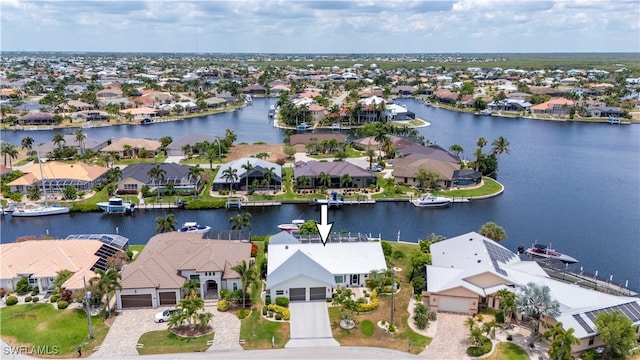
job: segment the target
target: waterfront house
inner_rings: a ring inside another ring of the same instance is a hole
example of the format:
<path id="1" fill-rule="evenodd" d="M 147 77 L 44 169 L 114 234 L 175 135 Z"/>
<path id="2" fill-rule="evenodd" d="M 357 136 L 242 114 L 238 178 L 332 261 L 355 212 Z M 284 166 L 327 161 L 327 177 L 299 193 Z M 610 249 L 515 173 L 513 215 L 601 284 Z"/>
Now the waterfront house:
<path id="1" fill-rule="evenodd" d="M 117 185 L 117 192 L 120 194 L 138 194 L 144 185 L 152 190 L 159 189 L 166 189 L 168 184 L 173 184 L 175 191 L 193 191 L 199 184 L 200 178 L 193 178 L 190 174 L 190 166 L 173 163 L 138 163 L 127 166 L 123 169 L 121 179 Z M 160 167 L 164 173 L 163 179 L 152 178 L 149 174 L 150 170 L 156 166 Z"/>
<path id="2" fill-rule="evenodd" d="M 204 143 L 205 141 L 211 143 L 216 143 L 219 139 L 211 135 L 199 134 L 189 134 L 173 140 L 167 147 L 167 156 L 183 156 L 188 155 L 189 152 L 194 152 L 194 148 L 197 143 Z M 185 146 L 189 146 L 188 152 L 185 155 Z"/>
<path id="3" fill-rule="evenodd" d="M 640 324 L 640 300 L 636 297 L 615 296 L 551 278 L 535 261 L 524 261 L 516 254 L 498 243 L 475 232 L 471 232 L 450 239 L 432 244 L 430 250 L 432 257 L 432 265 L 426 265 L 426 290 L 423 294 L 423 301 L 432 311 L 457 313 L 474 315 L 484 308 L 499 309 L 500 299 L 494 295 L 502 289 L 517 293 L 522 286 L 532 283 L 549 286 L 551 298 L 560 302 L 560 315 L 554 318 L 544 318 L 543 322 L 550 324 L 562 322 L 565 329 L 574 328 L 574 335 L 581 343 L 572 346 L 572 353 L 604 345 L 594 324 L 595 316 L 601 312 L 619 310 L 635 324 L 637 332 Z"/>
<path id="4" fill-rule="evenodd" d="M 294 179 L 296 180 L 298 188 L 316 188 L 323 186 L 330 188 L 339 188 L 343 187 L 354 188 L 365 188 L 376 184 L 377 178 L 374 174 L 360 167 L 345 161 L 333 162 L 327 162 L 310 161 L 306 162 L 296 162 L 294 165 Z M 351 179 L 351 183 L 345 183 L 341 180 L 344 175 L 348 175 Z M 309 179 L 309 183 L 305 184 L 299 183 L 302 177 Z M 328 183 L 323 182 L 323 175 L 328 175 L 329 179 Z"/>
<path id="5" fill-rule="evenodd" d="M 125 137 L 114 141 L 109 145 L 100 150 L 101 152 L 106 153 L 113 151 L 117 152 L 121 158 L 128 158 L 137 157 L 141 150 L 143 149 L 152 154 L 156 155 L 159 151 L 161 147 L 161 143 L 157 140 L 137 138 L 129 138 Z"/>
<path id="6" fill-rule="evenodd" d="M 593 106 L 586 109 L 587 114 L 596 117 L 604 117 L 602 118 L 611 117 L 623 117 L 627 114 L 624 110 L 619 107 L 599 106 Z"/>
<path id="7" fill-rule="evenodd" d="M 488 109 L 494 111 L 525 111 L 529 109 L 532 105 L 532 104 L 522 99 L 508 98 L 503 100 L 495 101 L 490 102 L 487 106 Z"/>
<path id="8" fill-rule="evenodd" d="M 244 261 L 249 265 L 251 258 L 251 243 L 247 241 L 212 240 L 203 238 L 203 234 L 197 233 L 169 232 L 155 235 L 147 243 L 135 261 L 122 270 L 121 289 L 116 290 L 116 307 L 119 309 L 137 307 L 157 307 L 165 305 L 176 305 L 186 294 L 182 286 L 188 280 L 198 280 L 200 285 L 198 293 L 202 299 L 220 299 L 220 290 L 225 289 L 231 291 L 241 289 L 240 277 L 232 268 Z"/>
<path id="9" fill-rule="evenodd" d="M 33 164 L 22 170 L 24 175 L 8 184 L 11 192 L 19 192 L 27 195 L 29 186 L 36 186 L 41 189 L 44 186 L 49 194 L 61 194 L 64 188 L 68 186 L 73 186 L 79 191 L 89 191 L 102 182 L 104 176 L 108 170 L 108 168 L 95 165 L 89 165 L 82 162 L 77 162 L 72 164 L 55 161 L 51 161 L 42 163 L 42 173 L 39 164 Z"/>
<path id="10" fill-rule="evenodd" d="M 43 112 L 32 112 L 18 118 L 18 123 L 24 125 L 50 125 L 57 124 L 58 122 L 51 113 Z"/>
<path id="11" fill-rule="evenodd" d="M 438 186 L 442 188 L 448 188 L 452 186 L 454 177 L 453 176 L 455 171 L 460 170 L 460 166 L 457 162 L 447 161 L 443 161 L 428 154 L 415 153 L 404 157 L 398 158 L 394 160 L 394 168 L 392 173 L 395 184 L 404 184 L 412 186 L 418 186 L 419 182 L 417 176 L 420 169 L 437 174 L 438 178 Z"/>
<path id="12" fill-rule="evenodd" d="M 574 105 L 574 102 L 565 98 L 555 98 L 548 101 L 535 105 L 531 106 L 531 112 L 536 115 L 546 115 L 565 116 L 569 115 L 571 109 Z"/>
<path id="13" fill-rule="evenodd" d="M 270 237 L 268 246 L 269 259 L 267 273 L 266 294 L 270 296 L 273 302 L 278 297 L 285 297 L 292 301 L 300 301 L 325 300 L 332 297 L 333 290 L 337 287 L 363 287 L 368 276 L 371 271 L 382 271 L 387 269 L 383 251 L 380 242 L 370 242 L 365 238 L 361 241 L 355 241 L 343 242 L 330 240 L 324 245 L 317 240 L 317 242 L 305 241 L 304 243 L 294 237 L 290 233 L 282 232 Z"/>
<path id="14" fill-rule="evenodd" d="M 212 190 L 216 191 L 221 190 L 227 190 L 231 188 L 237 190 L 246 190 L 247 178 L 249 186 L 255 188 L 254 181 L 258 182 L 257 188 L 264 189 L 269 189 L 280 190 L 282 183 L 282 170 L 280 165 L 258 158 L 241 158 L 227 163 L 220 166 L 213 181 Z M 238 177 L 235 179 L 227 178 L 225 175 L 228 169 L 232 169 Z M 270 179 L 265 178 L 265 171 L 272 168 L 273 174 Z M 251 169 L 248 173 L 245 167 L 242 166 L 248 163 L 251 164 Z M 269 183 L 264 183 L 266 179 Z"/>
<path id="15" fill-rule="evenodd" d="M 14 291 L 17 283 L 22 277 L 27 277 L 30 285 L 38 288 L 39 293 L 44 293 L 52 288 L 59 271 L 66 270 L 72 271 L 73 275 L 62 284 L 63 288 L 73 291 L 84 287 L 84 279 L 88 280 L 96 276 L 94 270 L 99 269 L 103 271 L 107 271 L 107 259 L 122 250 L 97 240 L 28 240 L 28 241 L 0 244 L 0 287 Z"/>
<path id="16" fill-rule="evenodd" d="M 325 133 L 314 134 L 304 133 L 302 134 L 294 134 L 290 136 L 290 145 L 298 152 L 305 152 L 308 145 L 316 145 L 335 140 L 336 147 L 342 148 L 346 144 L 347 140 L 347 136 L 343 134 Z"/>
<path id="17" fill-rule="evenodd" d="M 99 151 L 109 145 L 111 141 L 110 139 L 93 137 L 88 137 L 83 140 L 82 143 L 78 142 L 75 134 L 63 134 L 63 141 L 59 144 L 54 144 L 52 140 L 39 146 L 39 151 L 41 155 L 47 154 L 59 148 L 66 149 L 74 149 L 79 155 L 84 150 Z"/>

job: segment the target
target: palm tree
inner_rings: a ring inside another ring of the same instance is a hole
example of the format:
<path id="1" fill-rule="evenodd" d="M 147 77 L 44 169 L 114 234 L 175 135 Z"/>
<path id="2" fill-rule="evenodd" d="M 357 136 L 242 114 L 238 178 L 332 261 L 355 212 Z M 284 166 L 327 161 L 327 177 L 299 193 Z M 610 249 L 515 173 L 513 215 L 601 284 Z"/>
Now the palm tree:
<path id="1" fill-rule="evenodd" d="M 209 162 L 210 166 L 210 170 L 212 170 L 212 166 L 213 162 L 214 161 L 220 157 L 219 153 L 217 149 L 214 145 L 215 144 L 210 144 L 212 145 L 207 146 L 204 151 L 203 156 Z"/>
<path id="2" fill-rule="evenodd" d="M 249 176 L 252 169 L 253 171 L 254 167 L 248 159 L 245 165 L 244 163 L 241 167 L 245 170 L 246 174 L 245 176 L 246 184 L 246 189 L 245 189 L 248 193 L 249 189 Z"/>
<path id="3" fill-rule="evenodd" d="M 548 352 L 550 359 L 557 360 L 573 360 L 571 345 L 581 343 L 573 334 L 575 330 L 571 328 L 565 331 L 562 323 L 559 322 L 553 325 L 549 325 L 547 331 L 542 335 L 547 339 L 551 338 L 551 344 L 549 345 Z"/>
<path id="4" fill-rule="evenodd" d="M 34 139 L 30 137 L 26 137 L 22 139 L 21 144 L 23 150 L 25 149 L 30 150 L 33 148 L 34 140 Z"/>
<path id="5" fill-rule="evenodd" d="M 126 157 L 133 157 L 133 156 L 132 152 L 133 148 L 132 146 L 128 144 L 124 144 L 123 147 L 123 156 Z"/>
<path id="6" fill-rule="evenodd" d="M 346 173 L 342 175 L 340 179 L 340 183 L 342 187 L 347 187 L 345 186 L 350 185 L 353 183 L 353 179 L 352 178 L 349 174 Z"/>
<path id="7" fill-rule="evenodd" d="M 457 156 L 459 157 L 464 151 L 464 150 L 461 146 L 457 144 L 454 144 L 449 147 L 449 151 L 453 153 Z"/>
<path id="8" fill-rule="evenodd" d="M 175 218 L 175 214 L 170 213 L 163 217 L 157 217 L 155 220 L 157 225 L 156 227 L 156 231 L 157 233 L 161 233 L 175 231 L 177 230 L 177 222 Z"/>
<path id="9" fill-rule="evenodd" d="M 516 296 L 516 309 L 521 312 L 524 316 L 530 318 L 534 329 L 530 341 L 530 346 L 533 347 L 535 335 L 538 335 L 540 322 L 544 317 L 554 317 L 560 314 L 558 301 L 551 298 L 550 289 L 547 285 L 541 285 L 531 282 L 521 288 L 521 289 Z"/>
<path id="10" fill-rule="evenodd" d="M 201 176 L 204 171 L 199 165 L 198 163 L 196 166 L 193 166 L 189 168 L 189 172 L 188 173 L 189 178 L 196 180 L 196 185 L 197 183 L 197 181 Z"/>
<path id="11" fill-rule="evenodd" d="M 494 155 L 499 155 L 503 153 L 510 154 L 510 150 L 509 147 L 510 143 L 502 136 L 500 136 L 492 142 L 492 151 Z"/>
<path id="12" fill-rule="evenodd" d="M 4 164 L 6 167 L 7 160 L 7 156 L 9 157 L 9 161 L 11 170 L 13 170 L 12 165 L 12 160 L 17 158 L 18 156 L 18 152 L 17 148 L 13 145 L 6 142 L 3 142 L 0 148 L 0 152 L 4 157 Z"/>
<path id="13" fill-rule="evenodd" d="M 251 218 L 251 214 L 247 212 L 243 213 L 242 213 L 230 218 L 229 220 L 232 225 L 232 229 L 237 230 L 241 230 L 244 228 L 248 228 L 246 229 L 250 230 L 252 229 Z"/>
<path id="14" fill-rule="evenodd" d="M 475 318 L 474 317 L 470 317 L 465 320 L 465 325 L 467 325 L 468 326 L 470 331 L 472 331 L 474 329 L 476 322 Z"/>
<path id="15" fill-rule="evenodd" d="M 482 149 L 487 144 L 487 140 L 483 137 L 480 137 L 477 141 L 477 146 Z"/>
<path id="16" fill-rule="evenodd" d="M 157 194 L 158 200 L 160 197 L 160 186 L 165 177 L 166 173 L 167 172 L 163 169 L 162 169 L 160 165 L 157 165 L 153 167 L 148 171 L 148 176 L 152 179 L 153 179 L 155 185 L 155 180 L 158 180 L 158 184 L 156 187 Z"/>
<path id="17" fill-rule="evenodd" d="M 63 134 L 58 133 L 53 136 L 52 143 L 60 149 L 61 149 L 63 144 L 66 144 L 66 142 Z"/>
<path id="18" fill-rule="evenodd" d="M 505 322 L 511 323 L 510 322 L 512 318 L 513 314 L 516 307 L 515 304 L 515 294 L 506 289 L 502 289 L 495 293 L 495 297 L 500 298 L 500 308 L 504 314 Z"/>
<path id="19" fill-rule="evenodd" d="M 475 170 L 478 171 L 479 171 L 480 167 L 480 163 L 484 155 L 481 148 L 477 148 L 473 153 L 472 155 L 473 155 L 476 157 L 476 161 L 475 166 L 476 164 Z"/>
<path id="20" fill-rule="evenodd" d="M 222 171 L 222 176 L 225 180 L 227 182 L 230 184 L 230 192 L 231 194 L 233 183 L 234 183 L 238 180 L 237 169 L 232 167 L 229 167 Z"/>
<path id="21" fill-rule="evenodd" d="M 269 190 L 270 189 L 271 181 L 275 176 L 275 169 L 272 167 L 264 169 L 263 173 L 263 177 L 265 181 L 267 184 L 267 190 Z"/>
<path id="22" fill-rule="evenodd" d="M 105 271 L 96 268 L 95 272 L 98 276 L 90 279 L 89 282 L 92 285 L 96 285 L 100 292 L 101 293 L 106 295 L 106 307 L 107 313 L 110 313 L 110 304 L 109 291 L 116 289 L 122 289 L 122 286 L 119 282 L 121 276 L 119 272 L 114 268 L 110 268 Z"/>
<path id="23" fill-rule="evenodd" d="M 375 156 L 375 151 L 371 149 L 368 149 L 366 152 L 366 156 L 368 157 L 369 163 L 369 169 L 371 169 L 372 168 L 373 160 Z"/>
<path id="24" fill-rule="evenodd" d="M 307 187 L 309 186 L 311 182 L 311 178 L 307 176 L 301 176 L 297 179 L 297 183 L 299 187 Z"/>
<path id="25" fill-rule="evenodd" d="M 318 180 L 320 184 L 324 184 L 324 186 L 329 187 L 331 183 L 331 176 L 328 174 L 324 172 L 320 172 L 318 175 Z"/>
<path id="26" fill-rule="evenodd" d="M 240 277 L 243 293 L 243 308 L 245 308 L 246 289 L 250 283 L 254 281 L 255 277 L 255 273 L 253 268 L 247 265 L 246 261 L 242 259 L 242 262 L 236 265 L 232 268 Z"/>
<path id="27" fill-rule="evenodd" d="M 80 149 L 80 153 L 83 154 L 84 154 L 84 141 L 87 137 L 85 133 L 80 129 L 78 129 L 75 134 L 75 140 L 78 144 L 79 142 Z"/>

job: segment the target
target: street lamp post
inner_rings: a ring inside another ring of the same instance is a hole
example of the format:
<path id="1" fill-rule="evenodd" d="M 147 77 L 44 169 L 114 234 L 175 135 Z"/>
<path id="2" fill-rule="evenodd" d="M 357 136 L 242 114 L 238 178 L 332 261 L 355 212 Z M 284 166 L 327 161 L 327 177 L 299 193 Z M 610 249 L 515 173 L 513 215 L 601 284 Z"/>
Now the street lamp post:
<path id="1" fill-rule="evenodd" d="M 86 310 L 88 319 L 89 337 L 89 339 L 93 339 L 92 321 L 91 316 L 90 306 L 91 292 L 86 290 L 86 279 L 83 275 L 83 280 L 84 284 L 85 292 Z"/>
<path id="2" fill-rule="evenodd" d="M 392 285 L 391 304 L 391 313 L 390 330 L 394 323 L 394 295 L 397 288 L 397 285 L 395 281 L 393 281 Z"/>

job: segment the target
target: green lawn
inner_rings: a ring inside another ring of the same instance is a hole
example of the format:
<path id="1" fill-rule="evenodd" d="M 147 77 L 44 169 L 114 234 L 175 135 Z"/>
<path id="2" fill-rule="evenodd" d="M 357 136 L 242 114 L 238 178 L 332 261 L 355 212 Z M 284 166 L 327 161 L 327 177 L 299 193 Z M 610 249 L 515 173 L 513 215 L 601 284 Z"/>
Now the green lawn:
<path id="1" fill-rule="evenodd" d="M 52 304 L 42 303 L 10 306 L 0 309 L 0 333 L 5 341 L 14 346 L 21 345 L 40 347 L 57 348 L 61 356 L 74 354 L 78 346 L 82 346 L 83 353 L 90 354 L 95 346 L 100 345 L 106 336 L 108 329 L 100 316 L 92 317 L 94 339 L 88 340 L 88 323 L 86 313 L 78 309 L 56 310 Z"/>
<path id="2" fill-rule="evenodd" d="M 213 340 L 214 336 L 215 335 L 211 334 L 192 339 L 179 337 L 168 330 L 161 330 L 159 331 L 152 331 L 143 334 L 138 341 L 138 343 L 143 344 L 143 347 L 137 349 L 140 355 L 177 353 L 196 352 L 203 352 L 208 348 L 207 341 Z"/>
<path id="3" fill-rule="evenodd" d="M 528 354 L 526 353 L 524 349 L 517 345 L 512 343 L 505 342 L 497 345 L 497 347 L 494 352 L 487 360 L 528 360 L 529 358 Z"/>
<path id="4" fill-rule="evenodd" d="M 253 349 L 267 349 L 272 347 L 272 336 L 274 340 L 274 348 L 283 348 L 290 339 L 289 326 L 289 322 L 280 322 L 268 321 L 262 318 L 260 311 L 253 311 L 251 315 L 241 321 L 240 338 L 245 340 L 244 348 L 248 350 Z"/>
<path id="5" fill-rule="evenodd" d="M 484 196 L 497 193 L 502 189 L 501 185 L 496 181 L 488 177 L 483 177 L 483 186 L 479 187 L 480 188 L 465 190 L 465 189 L 434 192 L 434 194 L 446 196 L 451 197 L 456 197 L 471 198 L 480 196 Z"/>

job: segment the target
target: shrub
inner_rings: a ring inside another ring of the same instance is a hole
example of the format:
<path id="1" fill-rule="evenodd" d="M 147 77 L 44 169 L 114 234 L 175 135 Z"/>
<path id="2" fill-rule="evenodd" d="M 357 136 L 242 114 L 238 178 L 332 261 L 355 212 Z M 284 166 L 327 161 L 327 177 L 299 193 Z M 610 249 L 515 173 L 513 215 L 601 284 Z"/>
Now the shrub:
<path id="1" fill-rule="evenodd" d="M 500 323 L 504 323 L 505 318 L 504 316 L 504 312 L 500 310 L 501 311 L 496 312 L 495 317 L 496 322 Z"/>
<path id="2" fill-rule="evenodd" d="M 39 297 L 37 296 L 35 296 L 32 298 L 32 302 L 35 303 L 39 301 Z"/>
<path id="3" fill-rule="evenodd" d="M 368 320 L 363 320 L 360 325 L 360 329 L 363 335 L 369 337 L 373 336 L 375 328 L 375 327 L 372 321 Z"/>
<path id="4" fill-rule="evenodd" d="M 263 306 L 262 309 L 262 315 L 265 316 L 267 315 L 268 311 L 267 306 Z"/>
<path id="5" fill-rule="evenodd" d="M 251 312 L 247 309 L 242 309 L 237 312 L 237 314 L 238 318 L 242 320 L 243 319 L 247 317 L 250 313 Z"/>
<path id="6" fill-rule="evenodd" d="M 287 308 L 275 304 L 272 304 L 268 305 L 268 310 L 275 312 L 277 317 L 277 314 L 281 314 L 283 319 L 285 320 L 289 320 L 290 318 L 290 310 Z"/>
<path id="7" fill-rule="evenodd" d="M 282 320 L 283 317 L 282 314 L 278 313 L 275 314 L 275 319 L 278 320 Z"/>
<path id="8" fill-rule="evenodd" d="M 506 338 L 508 341 L 512 341 L 513 340 L 513 336 L 510 334 L 509 335 L 508 334 Z"/>
<path id="9" fill-rule="evenodd" d="M 252 243 L 251 252 L 250 256 L 252 257 L 256 257 L 258 250 L 258 246 L 254 243 Z"/>
<path id="10" fill-rule="evenodd" d="M 583 352 L 582 351 L 581 358 L 583 360 L 595 360 L 600 359 L 600 354 L 598 354 L 595 350 L 591 349 Z"/>
<path id="11" fill-rule="evenodd" d="M 29 284 L 28 279 L 27 277 L 23 277 L 16 283 L 16 287 L 15 289 L 17 294 L 24 294 L 31 291 L 31 288 Z"/>
<path id="12" fill-rule="evenodd" d="M 50 302 L 52 303 L 56 303 L 58 301 L 59 297 L 56 295 L 52 295 L 50 298 Z"/>
<path id="13" fill-rule="evenodd" d="M 0 288 L 0 298 L 4 297 L 6 293 L 6 290 L 4 288 Z"/>
<path id="14" fill-rule="evenodd" d="M 289 299 L 285 297 L 276 297 L 275 301 L 276 305 L 281 306 L 287 308 L 289 307 Z"/>
<path id="15" fill-rule="evenodd" d="M 370 300 L 368 303 L 358 303 L 356 307 L 356 311 L 359 312 L 367 312 L 375 310 L 378 306 L 377 290 L 375 289 L 371 291 Z"/>
<path id="16" fill-rule="evenodd" d="M 266 295 L 265 298 L 265 304 L 267 305 L 271 304 L 271 299 L 270 295 Z"/>
<path id="17" fill-rule="evenodd" d="M 482 341 L 482 345 L 480 346 L 472 346 L 467 348 L 467 353 L 469 356 L 476 357 L 486 354 L 491 351 L 492 347 L 492 343 L 490 339 L 484 337 Z"/>
<path id="18" fill-rule="evenodd" d="M 62 310 L 67 308 L 69 304 L 67 301 L 63 300 L 58 300 L 57 302 L 57 306 L 59 310 Z"/>
<path id="19" fill-rule="evenodd" d="M 6 305 L 9 306 L 10 306 L 14 305 L 18 303 L 18 298 L 15 296 L 9 296 L 6 301 Z"/>
<path id="20" fill-rule="evenodd" d="M 27 303 L 28 303 L 32 301 L 32 297 L 30 296 L 26 296 L 24 300 L 26 304 Z"/>
<path id="21" fill-rule="evenodd" d="M 228 311 L 230 305 L 228 300 L 223 299 L 218 302 L 217 309 L 219 311 L 224 312 Z"/>
<path id="22" fill-rule="evenodd" d="M 228 300 L 230 292 L 229 290 L 225 289 L 221 289 L 220 292 L 220 298 L 226 300 Z"/>
<path id="23" fill-rule="evenodd" d="M 393 258 L 396 259 L 401 259 L 405 258 L 406 255 L 400 250 L 395 250 L 392 255 Z"/>
<path id="24" fill-rule="evenodd" d="M 39 291 L 40 290 L 36 287 L 35 286 L 31 292 L 31 296 L 33 296 L 38 295 Z"/>

